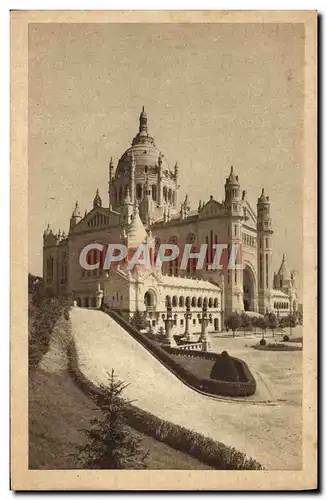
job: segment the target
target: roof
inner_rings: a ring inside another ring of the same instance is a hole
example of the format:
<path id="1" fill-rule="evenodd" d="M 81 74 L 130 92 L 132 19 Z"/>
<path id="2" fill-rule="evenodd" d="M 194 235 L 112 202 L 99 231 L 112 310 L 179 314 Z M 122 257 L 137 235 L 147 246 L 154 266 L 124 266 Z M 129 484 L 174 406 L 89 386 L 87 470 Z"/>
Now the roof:
<path id="1" fill-rule="evenodd" d="M 291 273 L 286 259 L 286 255 L 284 253 L 283 255 L 282 262 L 280 267 L 277 273 L 277 275 L 282 276 L 284 280 L 290 280 L 291 278 Z"/>
<path id="2" fill-rule="evenodd" d="M 175 287 L 180 287 L 193 289 L 196 288 L 201 288 L 210 291 L 216 292 L 220 292 L 221 290 L 219 286 L 206 280 L 188 278 L 171 276 L 166 275 L 162 275 L 161 282 L 165 285 Z"/>
<path id="3" fill-rule="evenodd" d="M 138 209 L 136 209 L 136 211 L 134 215 L 131 223 L 127 231 L 127 238 L 128 246 L 132 247 L 137 246 L 144 242 L 145 241 L 147 237 L 147 233 L 141 219 L 139 215 Z"/>
<path id="4" fill-rule="evenodd" d="M 274 289 L 272 294 L 274 298 L 275 297 L 280 297 L 285 299 L 289 299 L 289 296 L 285 293 L 280 290 L 278 290 Z"/>

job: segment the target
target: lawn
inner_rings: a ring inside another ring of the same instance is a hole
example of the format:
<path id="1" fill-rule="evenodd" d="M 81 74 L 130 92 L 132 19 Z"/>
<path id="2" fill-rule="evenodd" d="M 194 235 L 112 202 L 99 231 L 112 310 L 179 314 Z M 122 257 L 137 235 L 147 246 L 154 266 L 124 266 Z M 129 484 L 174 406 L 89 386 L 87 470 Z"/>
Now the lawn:
<path id="1" fill-rule="evenodd" d="M 78 468 L 76 462 L 79 452 L 79 447 L 86 443 L 82 430 L 88 427 L 90 419 L 95 417 L 99 411 L 93 403 L 75 384 L 66 372 L 51 373 L 40 369 L 31 373 L 29 388 L 29 469 L 71 469 Z M 149 469 L 210 469 L 210 467 L 188 455 L 174 449 L 148 436 L 142 436 L 145 453 L 149 451 L 145 463 Z M 141 435 L 134 430 L 132 432 Z"/>
<path id="2" fill-rule="evenodd" d="M 183 366 L 187 370 L 201 378 L 210 378 L 211 371 L 215 362 L 215 360 L 206 359 L 198 357 L 188 356 L 186 355 L 180 356 L 170 353 L 170 356 Z"/>

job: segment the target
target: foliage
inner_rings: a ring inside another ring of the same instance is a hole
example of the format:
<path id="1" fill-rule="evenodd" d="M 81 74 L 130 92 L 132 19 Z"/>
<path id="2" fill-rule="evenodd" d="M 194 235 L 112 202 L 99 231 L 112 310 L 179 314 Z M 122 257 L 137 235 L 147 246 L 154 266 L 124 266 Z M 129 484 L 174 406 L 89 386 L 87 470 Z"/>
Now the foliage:
<path id="1" fill-rule="evenodd" d="M 108 378 L 108 388 L 104 383 L 99 386 L 100 391 L 92 394 L 92 399 L 102 411 L 101 417 L 91 420 L 91 427 L 84 430 L 88 440 L 87 444 L 81 449 L 81 458 L 84 468 L 105 469 L 135 469 L 146 468 L 144 461 L 146 455 L 141 446 L 141 438 L 135 436 L 128 427 L 125 412 L 126 407 L 131 403 L 123 397 L 123 392 L 128 385 L 116 379 L 113 370 Z"/>
<path id="2" fill-rule="evenodd" d="M 238 313 L 234 313 L 225 319 L 225 326 L 233 331 L 233 337 L 235 336 L 235 332 L 241 325 L 241 321 L 240 316 Z"/>
<path id="3" fill-rule="evenodd" d="M 134 428 L 159 440 L 174 448 L 190 455 L 218 470 L 262 470 L 263 468 L 257 461 L 251 458 L 247 458 L 245 454 L 233 448 L 186 428 L 164 420 L 132 405 L 129 411 L 129 422 Z"/>
<path id="4" fill-rule="evenodd" d="M 253 316 L 249 319 L 251 320 L 251 325 L 254 329 L 254 333 L 256 333 L 256 329 L 258 326 L 259 322 L 259 318 L 257 316 Z"/>
<path id="5" fill-rule="evenodd" d="M 147 320 L 146 319 L 145 314 L 139 311 L 135 311 L 131 321 L 131 325 L 138 330 L 143 330 L 147 328 L 149 324 Z"/>
<path id="6" fill-rule="evenodd" d="M 277 316 L 273 313 L 272 312 L 268 314 L 268 318 L 267 319 L 268 323 L 268 327 L 273 330 L 273 337 L 275 333 L 275 330 L 278 326 L 278 320 Z"/>
<path id="7" fill-rule="evenodd" d="M 211 371 L 210 378 L 221 380 L 236 382 L 239 381 L 239 375 L 234 362 L 233 358 L 230 357 L 227 351 L 223 351 L 220 357 L 213 366 Z"/>
<path id="8" fill-rule="evenodd" d="M 249 316 L 247 314 L 243 313 L 242 313 L 240 317 L 240 325 L 243 329 L 244 331 L 244 335 L 245 337 L 245 332 L 251 325 L 251 320 Z"/>
<path id="9" fill-rule="evenodd" d="M 260 341 L 260 345 L 263 346 L 267 345 L 266 344 L 266 341 L 263 337 Z"/>
<path id="10" fill-rule="evenodd" d="M 38 305 L 30 306 L 29 311 L 29 334 L 28 338 L 29 352 L 29 366 L 33 367 L 37 366 L 43 356 L 48 350 L 52 331 L 56 323 L 63 313 L 66 320 L 67 318 L 69 309 L 67 303 L 63 297 L 53 298 L 44 296 Z"/>
<path id="11" fill-rule="evenodd" d="M 290 340 L 288 335 L 284 335 L 283 340 L 284 342 L 288 342 Z"/>

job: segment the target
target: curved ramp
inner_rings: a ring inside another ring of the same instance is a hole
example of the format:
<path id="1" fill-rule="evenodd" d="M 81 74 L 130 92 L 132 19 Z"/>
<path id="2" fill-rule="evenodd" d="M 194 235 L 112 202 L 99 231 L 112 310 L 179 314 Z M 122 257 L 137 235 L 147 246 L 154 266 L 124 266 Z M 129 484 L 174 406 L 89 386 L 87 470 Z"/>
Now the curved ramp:
<path id="1" fill-rule="evenodd" d="M 202 395 L 187 387 L 110 317 L 103 312 L 77 308 L 71 308 L 72 332 L 79 358 L 80 368 L 86 377 L 93 382 L 104 382 L 108 379 L 106 375 L 113 368 L 120 379 L 130 384 L 125 393 L 127 398 L 134 401 L 135 405 L 160 417 L 191 429 L 236 448 L 257 460 L 269 469 L 301 469 L 301 437 L 295 432 L 291 432 L 292 422 L 298 418 L 294 415 L 295 409 L 291 406 L 281 406 L 255 405 L 230 401 L 218 401 Z"/>

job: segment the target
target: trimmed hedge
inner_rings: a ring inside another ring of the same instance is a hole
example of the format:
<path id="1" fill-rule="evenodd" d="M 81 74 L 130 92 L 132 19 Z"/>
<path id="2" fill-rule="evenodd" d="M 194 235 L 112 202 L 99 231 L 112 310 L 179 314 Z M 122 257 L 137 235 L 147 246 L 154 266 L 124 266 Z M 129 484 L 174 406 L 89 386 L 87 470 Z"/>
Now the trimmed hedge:
<path id="1" fill-rule="evenodd" d="M 218 380 L 207 378 L 202 378 L 187 370 L 183 365 L 182 358 L 180 363 L 169 354 L 176 354 L 181 357 L 186 356 L 195 356 L 213 360 L 217 362 L 221 361 L 221 354 L 198 351 L 186 351 L 166 346 L 162 346 L 134 328 L 130 323 L 113 311 L 105 307 L 104 311 L 108 314 L 123 328 L 134 338 L 154 355 L 164 365 L 187 385 L 194 389 L 205 394 L 234 397 L 243 397 L 253 395 L 256 390 L 256 382 L 246 363 L 242 360 L 232 357 L 235 367 L 237 370 L 239 380 L 235 381 L 222 380 Z"/>
<path id="2" fill-rule="evenodd" d="M 56 323 L 63 314 L 65 319 L 69 319 L 69 307 L 66 301 L 62 298 L 58 298 L 44 297 L 38 306 L 29 309 L 29 335 L 28 339 L 29 353 L 29 367 L 33 368 L 37 366 L 44 355 L 48 351 L 51 337 L 52 331 Z"/>
<path id="3" fill-rule="evenodd" d="M 231 447 L 183 427 L 165 420 L 135 406 L 130 404 L 126 408 L 125 414 L 129 425 L 135 429 L 164 443 L 177 450 L 184 452 L 210 466 L 220 470 L 261 470 L 265 468 L 258 462 L 252 458 L 248 458 L 245 454 Z M 89 396 L 96 394 L 101 397 L 106 395 L 101 389 L 88 380 L 80 370 L 78 364 L 78 358 L 73 340 L 72 340 L 68 348 L 68 369 L 69 373 L 81 389 Z"/>

